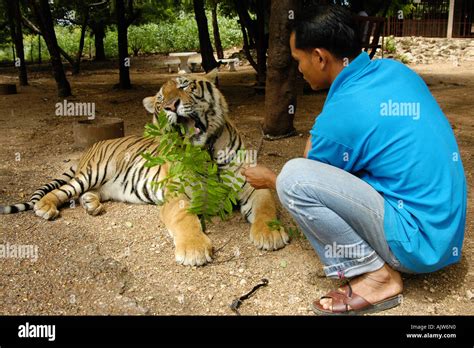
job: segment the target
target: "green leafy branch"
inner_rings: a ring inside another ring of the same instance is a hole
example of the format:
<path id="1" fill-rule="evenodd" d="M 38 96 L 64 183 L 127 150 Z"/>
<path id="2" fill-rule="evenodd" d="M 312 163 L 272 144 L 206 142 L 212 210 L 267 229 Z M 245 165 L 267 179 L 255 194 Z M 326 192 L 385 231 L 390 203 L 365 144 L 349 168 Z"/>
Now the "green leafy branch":
<path id="1" fill-rule="evenodd" d="M 234 172 L 230 170 L 219 170 L 217 163 L 213 160 L 206 148 L 192 145 L 184 125 L 180 124 L 173 126 L 169 125 L 165 112 L 160 112 L 157 118 L 158 124 L 147 124 L 145 128 L 145 137 L 159 138 L 159 144 L 154 153 L 143 153 L 142 156 L 147 160 L 145 167 L 152 167 L 168 163 L 169 169 L 166 177 L 162 180 L 153 184 L 154 188 L 165 189 L 165 201 L 181 194 L 187 194 L 190 200 L 189 212 L 200 216 L 204 227 L 206 221 L 215 216 L 225 219 L 232 213 L 234 205 L 237 205 L 238 194 L 244 182 L 242 178 L 236 177 Z"/>
<path id="2" fill-rule="evenodd" d="M 304 234 L 300 231 L 297 225 L 293 223 L 293 227 L 285 227 L 283 223 L 279 220 L 278 219 L 274 219 L 274 220 L 267 221 L 267 226 L 273 231 L 278 231 L 282 228 L 284 228 L 288 235 L 292 240 L 299 240 L 304 239 L 306 238 Z"/>

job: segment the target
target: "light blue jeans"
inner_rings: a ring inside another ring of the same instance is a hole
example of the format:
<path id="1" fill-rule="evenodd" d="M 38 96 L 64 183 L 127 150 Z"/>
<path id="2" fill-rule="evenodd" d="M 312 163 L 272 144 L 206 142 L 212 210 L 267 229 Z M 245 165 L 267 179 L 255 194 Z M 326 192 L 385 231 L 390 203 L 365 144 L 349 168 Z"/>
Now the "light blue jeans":
<path id="1" fill-rule="evenodd" d="M 403 267 L 390 249 L 384 234 L 384 198 L 370 185 L 353 175 L 336 167 L 312 160 L 299 158 L 287 162 L 278 176 L 276 185 L 279 198 L 282 204 L 291 214 L 304 233 L 325 266 L 324 271 L 327 276 L 333 278 L 348 278 L 380 269 L 386 263 L 395 270 L 407 273 L 412 273 Z"/>

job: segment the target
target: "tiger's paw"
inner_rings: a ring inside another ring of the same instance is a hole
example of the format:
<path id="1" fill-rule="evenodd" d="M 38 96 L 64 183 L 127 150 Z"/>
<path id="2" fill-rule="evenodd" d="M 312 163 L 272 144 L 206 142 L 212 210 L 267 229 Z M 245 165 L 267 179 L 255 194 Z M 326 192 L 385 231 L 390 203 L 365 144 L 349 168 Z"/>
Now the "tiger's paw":
<path id="1" fill-rule="evenodd" d="M 100 214 L 104 211 L 104 207 L 101 203 L 98 196 L 92 192 L 88 192 L 84 194 L 80 197 L 80 202 L 83 207 L 89 215 L 96 216 Z"/>
<path id="2" fill-rule="evenodd" d="M 250 232 L 250 239 L 257 248 L 265 250 L 277 250 L 282 248 L 289 243 L 289 237 L 282 226 L 279 230 L 271 230 L 267 223 L 263 221 L 256 221 L 252 224 Z"/>
<path id="3" fill-rule="evenodd" d="M 188 236 L 190 235 L 181 238 L 177 238 L 175 241 L 176 248 L 175 249 L 175 258 L 177 263 L 182 265 L 193 266 L 200 266 L 212 261 L 212 243 L 208 236 L 201 232 Z"/>
<path id="4" fill-rule="evenodd" d="M 47 220 L 52 220 L 58 216 L 59 215 L 59 211 L 57 208 L 56 204 L 43 197 L 42 199 L 35 204 L 34 209 L 36 215 L 43 218 Z"/>

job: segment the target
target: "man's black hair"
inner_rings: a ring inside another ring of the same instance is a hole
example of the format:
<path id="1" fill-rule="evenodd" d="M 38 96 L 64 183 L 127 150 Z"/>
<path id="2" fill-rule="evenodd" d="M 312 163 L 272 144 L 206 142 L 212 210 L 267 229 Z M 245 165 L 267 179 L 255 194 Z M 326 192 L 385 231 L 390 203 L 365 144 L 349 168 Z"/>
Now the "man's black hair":
<path id="1" fill-rule="evenodd" d="M 349 10 L 342 6 L 336 5 L 312 5 L 303 6 L 300 13 L 294 22 L 293 29 L 295 33 L 295 46 L 299 49 L 304 49 L 323 48 L 327 50 L 337 58 L 341 59 L 346 58 L 355 58 L 361 51 L 361 39 L 358 26 Z"/>

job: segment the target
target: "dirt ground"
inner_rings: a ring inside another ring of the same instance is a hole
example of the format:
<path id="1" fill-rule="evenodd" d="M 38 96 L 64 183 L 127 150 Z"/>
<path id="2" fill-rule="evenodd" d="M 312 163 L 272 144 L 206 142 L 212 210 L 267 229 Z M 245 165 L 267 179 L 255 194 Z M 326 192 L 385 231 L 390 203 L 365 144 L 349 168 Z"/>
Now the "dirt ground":
<path id="1" fill-rule="evenodd" d="M 256 249 L 249 240 L 249 226 L 237 212 L 227 223 L 218 221 L 207 227 L 216 252 L 212 263 L 203 267 L 186 267 L 175 264 L 173 244 L 158 216 L 158 208 L 151 205 L 132 205 L 108 201 L 105 214 L 98 217 L 89 217 L 81 207 L 63 209 L 59 218 L 54 221 L 44 221 L 31 212 L 0 216 L 0 244 L 38 245 L 38 260 L 0 258 L 0 314 L 125 314 L 180 315 L 234 315 L 229 306 L 234 299 L 249 291 L 263 278 L 268 278 L 268 286 L 260 289 L 239 308 L 243 315 L 311 315 L 310 302 L 337 286 L 339 282 L 323 278 L 322 266 L 306 239 L 295 239 L 283 249 L 275 252 L 263 252 Z M 21 202 L 38 187 L 62 173 L 81 152 L 73 148 L 72 124 L 79 118 L 55 116 L 56 88 L 48 69 L 30 73 L 30 87 L 20 87 L 17 95 L 0 95 L 0 204 Z M 474 62 L 464 62 L 459 66 L 445 64 L 413 66 L 424 78 L 453 126 L 460 147 L 469 187 L 469 206 L 462 262 L 429 275 L 404 276 L 405 288 L 403 305 L 380 315 L 422 315 L 426 314 L 473 315 L 474 270 L 473 181 L 474 129 Z M 114 64 L 86 66 L 86 70 L 78 76 L 69 76 L 74 95 L 67 101 L 96 102 L 96 117 L 118 116 L 125 120 L 125 134 L 141 134 L 145 123 L 150 119 L 141 104 L 143 98 L 155 93 L 163 82 L 172 76 L 158 65 L 159 57 L 133 58 L 131 76 L 134 87 L 131 91 L 118 91 L 111 87 L 119 80 Z M 231 116 L 250 148 L 256 148 L 260 141 L 259 123 L 263 117 L 264 97 L 255 93 L 252 87 L 254 80 L 252 69 L 240 66 L 235 73 L 224 71 L 220 74 L 220 87 L 229 102 Z M 301 156 L 307 134 L 323 105 L 325 93 L 299 96 L 295 124 L 300 136 L 272 142 L 264 142 L 258 161 L 277 171 L 291 158 Z M 16 82 L 14 70 L 4 69 L 0 71 L 0 83 Z M 288 226 L 292 225 L 289 215 L 280 209 L 281 220 Z"/>

